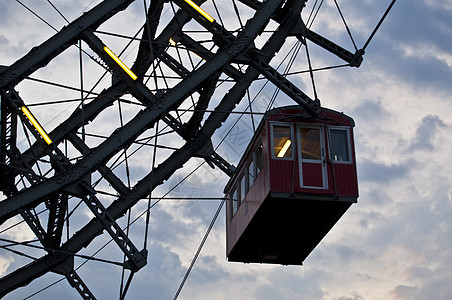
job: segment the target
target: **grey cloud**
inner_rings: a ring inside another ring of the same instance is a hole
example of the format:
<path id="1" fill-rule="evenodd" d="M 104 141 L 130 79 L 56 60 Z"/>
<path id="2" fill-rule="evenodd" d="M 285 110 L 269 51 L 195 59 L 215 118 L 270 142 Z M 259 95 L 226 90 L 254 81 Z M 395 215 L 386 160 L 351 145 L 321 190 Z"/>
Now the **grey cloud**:
<path id="1" fill-rule="evenodd" d="M 412 2 L 401 1 L 396 3 L 393 13 L 398 14 L 388 20 L 388 25 L 382 27 L 380 34 L 386 36 L 395 42 L 422 45 L 438 45 L 440 49 L 447 51 L 452 47 L 452 42 L 450 39 L 450 23 L 444 22 L 450 18 L 450 10 L 445 9 L 447 4 L 430 4 L 425 1 L 418 1 L 414 6 Z"/>
<path id="2" fill-rule="evenodd" d="M 169 244 L 175 245 L 179 245 L 183 244 L 185 239 L 192 236 L 192 229 L 178 220 L 171 214 L 158 206 L 161 205 L 166 205 L 163 203 L 154 207 L 151 211 L 152 226 L 151 230 L 152 238 L 153 240 L 163 242 Z"/>
<path id="3" fill-rule="evenodd" d="M 443 274 L 439 276 L 436 275 L 431 277 L 428 281 L 423 283 L 418 292 L 413 299 L 417 300 L 430 299 L 446 300 L 450 299 L 450 295 L 452 294 L 452 287 L 450 283 L 450 270 L 443 272 Z"/>
<path id="4" fill-rule="evenodd" d="M 325 295 L 322 287 L 324 283 L 331 279 L 331 275 L 325 270 L 318 268 L 309 269 L 301 267 L 297 267 L 290 270 L 283 271 L 279 268 L 276 268 L 271 271 L 268 278 L 270 283 L 266 284 L 259 288 L 255 299 L 266 300 L 271 300 L 275 299 L 288 300 L 302 299 L 306 300 L 313 299 L 322 299 Z"/>
<path id="5" fill-rule="evenodd" d="M 408 286 L 402 285 L 397 286 L 392 292 L 393 295 L 401 297 L 403 299 L 413 299 L 417 300 L 428 299 L 437 299 L 444 300 L 449 299 L 452 292 L 452 288 L 450 285 L 450 274 L 451 276 L 450 266 L 444 265 L 432 269 L 425 267 L 410 267 L 407 271 L 410 281 L 417 284 Z"/>
<path id="6" fill-rule="evenodd" d="M 413 299 L 413 298 L 418 290 L 418 288 L 416 287 L 404 285 L 398 285 L 392 290 L 390 294 L 398 299 Z"/>
<path id="7" fill-rule="evenodd" d="M 438 56 L 427 54 L 421 54 L 413 56 L 406 56 L 403 52 L 403 50 L 399 48 L 400 44 L 395 48 L 391 49 L 389 45 L 395 45 L 392 41 L 388 46 L 377 50 L 372 59 L 372 68 L 380 71 L 391 81 L 396 84 L 410 85 L 414 89 L 420 91 L 432 91 L 449 88 L 452 75 L 452 70 Z M 413 101 L 422 101 L 422 99 L 414 98 Z M 416 44 L 408 44 L 411 46 L 416 47 Z"/>
<path id="8" fill-rule="evenodd" d="M 394 180 L 401 179 L 406 176 L 410 168 L 413 164 L 404 163 L 394 164 L 387 164 L 375 162 L 369 159 L 362 159 L 359 163 L 359 181 L 366 182 L 388 183 Z"/>
<path id="9" fill-rule="evenodd" d="M 436 139 L 441 132 L 442 128 L 446 127 L 446 125 L 438 116 L 434 115 L 427 115 L 420 121 L 416 130 L 415 136 L 411 142 L 407 152 L 412 152 L 421 150 L 430 151 L 434 150 L 435 146 Z"/>
<path id="10" fill-rule="evenodd" d="M 359 105 L 352 110 L 352 114 L 355 118 L 358 124 L 364 124 L 371 121 L 380 121 L 386 119 L 391 116 L 391 112 L 388 111 L 384 106 L 382 99 L 376 98 L 378 99 L 363 99 L 360 105 Z"/>
<path id="11" fill-rule="evenodd" d="M 387 75 L 388 79 L 396 83 L 408 83 L 415 89 L 431 90 L 446 89 L 450 88 L 450 81 L 452 77 L 452 70 L 434 52 L 450 53 L 452 46 L 450 35 L 452 29 L 450 25 L 450 11 L 437 5 L 431 5 L 424 1 L 418 1 L 415 5 L 411 2 L 399 1 L 395 5 L 391 14 L 385 21 L 369 46 L 366 52 L 364 64 L 372 62 L 372 69 Z M 408 47 L 415 52 L 416 56 L 405 56 L 404 47 Z M 424 49 L 432 50 L 428 53 L 423 53 Z M 422 101 L 421 98 L 415 101 Z"/>
<path id="12" fill-rule="evenodd" d="M 379 212 L 373 211 L 367 213 L 365 212 L 360 212 L 360 219 L 358 223 L 358 225 L 365 229 L 367 229 L 372 226 L 372 224 L 380 221 L 385 219 L 384 215 Z M 378 201 L 378 203 L 383 203 L 383 201 Z M 387 195 L 383 198 L 388 199 Z M 375 191 L 375 195 L 377 193 L 376 189 Z"/>
<path id="13" fill-rule="evenodd" d="M 8 25 L 10 21 L 14 19 L 14 18 L 11 13 L 11 4 L 5 1 L 1 1 L 3 2 L 0 2 L 0 19 L 1 19 L 3 24 L 6 23 L 8 23 Z"/>
<path id="14" fill-rule="evenodd" d="M 128 294 L 128 299 L 172 299 L 176 292 L 182 278 L 185 272 L 185 267 L 182 266 L 179 256 L 168 247 L 164 247 L 160 243 L 154 242 L 151 244 L 148 261 L 148 264 L 134 280 L 132 287 Z"/>
<path id="15" fill-rule="evenodd" d="M 223 267 L 219 264 L 218 260 L 218 256 L 210 256 L 212 255 L 203 256 L 201 254 L 192 271 L 191 276 L 191 280 L 193 280 L 200 289 L 204 285 L 211 283 L 217 283 L 219 284 L 223 281 L 221 280 L 230 278 L 231 274 L 223 269 Z"/>
<path id="16" fill-rule="evenodd" d="M 373 229 L 368 232 L 367 240 L 365 244 L 370 247 L 377 247 L 382 249 L 396 245 L 402 245 L 410 249 L 421 256 L 425 256 L 431 259 L 444 259 L 443 255 L 447 256 L 445 249 L 449 249 L 451 245 L 449 240 L 445 239 L 445 231 L 441 227 L 441 223 L 446 222 L 449 218 L 450 209 L 440 210 L 432 209 L 428 198 L 422 199 L 412 199 L 412 203 L 401 204 L 394 209 L 393 216 L 387 217 L 385 221 L 380 221 Z"/>
<path id="17" fill-rule="evenodd" d="M 364 297 L 355 292 L 354 295 L 353 295 L 350 297 L 342 296 L 344 297 L 340 297 L 336 300 L 358 300 L 365 299 Z"/>

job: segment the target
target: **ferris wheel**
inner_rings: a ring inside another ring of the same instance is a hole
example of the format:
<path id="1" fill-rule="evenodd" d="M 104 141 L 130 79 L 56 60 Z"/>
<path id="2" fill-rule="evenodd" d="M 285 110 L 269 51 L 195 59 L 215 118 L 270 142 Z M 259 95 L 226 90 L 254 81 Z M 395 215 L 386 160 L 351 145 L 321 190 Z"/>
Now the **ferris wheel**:
<path id="1" fill-rule="evenodd" d="M 236 0 L 181 0 L 161 1 L 105 0 L 79 9 L 84 13 L 71 19 L 49 0 L 45 4 L 64 22 L 64 26 L 55 26 L 26 3 L 17 0 L 17 6 L 53 31 L 52 36 L 11 64 L 0 68 L 1 126 L 0 188 L 3 194 L 0 204 L 0 240 L 4 251 L 29 261 L 0 278 L 0 296 L 5 295 L 48 273 L 60 274 L 85 299 L 96 299 L 89 286 L 77 272 L 85 263 L 95 261 L 116 265 L 123 270 L 119 298 L 124 299 L 134 275 L 147 264 L 150 216 L 152 208 L 168 196 L 154 193 L 180 169 L 196 169 L 190 163 L 194 159 L 232 178 L 240 179 L 238 158 L 227 154 L 223 142 L 228 133 L 218 134 L 222 127 L 235 128 L 230 116 L 249 118 L 253 132 L 259 133 L 259 121 L 276 112 L 271 108 L 295 104 L 300 118 L 311 119 L 325 111 L 320 103 L 315 82 L 315 73 L 333 68 L 360 67 L 366 48 L 396 0 L 391 2 L 362 47 L 357 46 L 339 1 L 275 0 L 260 1 Z M 337 10 L 338 21 L 349 39 L 346 47 L 334 42 L 324 33 L 313 30 L 327 5 Z M 105 235 L 108 243 L 114 243 L 121 254 L 117 257 L 105 259 L 97 254 L 103 246 L 95 241 Z M 312 53 L 317 48 L 335 59 L 336 65 L 316 66 Z M 229 211 L 235 210 L 232 196 L 222 199 L 213 219 L 212 225 L 227 200 Z M 18 236 L 17 231 L 27 231 L 34 236 L 31 240 Z M 300 140 L 300 125 L 293 125 L 293 136 Z M 141 223 L 140 233 L 131 234 L 133 223 Z M 258 176 L 256 160 L 247 176 Z M 262 101 L 264 90 L 274 90 L 274 95 Z M 242 260 L 240 255 L 235 252 L 234 260 Z M 328 129 L 323 140 L 328 144 Z M 279 113 L 294 114 L 283 109 Z"/>

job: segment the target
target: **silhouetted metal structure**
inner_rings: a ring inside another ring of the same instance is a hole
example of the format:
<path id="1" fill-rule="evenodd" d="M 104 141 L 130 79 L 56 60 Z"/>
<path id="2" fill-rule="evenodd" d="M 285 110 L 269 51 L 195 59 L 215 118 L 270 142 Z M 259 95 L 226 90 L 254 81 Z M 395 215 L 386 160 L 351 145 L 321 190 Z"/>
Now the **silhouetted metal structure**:
<path id="1" fill-rule="evenodd" d="M 62 274 L 84 299 L 95 298 L 74 268 L 74 256 L 104 232 L 108 233 L 127 258 L 121 266 L 130 272 L 129 279 L 121 292 L 123 298 L 134 274 L 147 264 L 147 249 L 137 246 L 117 222 L 130 209 L 178 170 L 192 157 L 200 157 L 213 167 L 217 167 L 230 176 L 234 174 L 236 168 L 215 152 L 211 140 L 212 136 L 244 97 L 251 84 L 259 77 L 264 77 L 291 98 L 303 111 L 305 116 L 317 116 L 322 110 L 318 99 L 312 99 L 270 64 L 272 59 L 282 48 L 288 38 L 298 39 L 301 43 L 312 42 L 340 58 L 349 66 L 358 67 L 362 61 L 363 50 L 348 51 L 307 27 L 300 17 L 307 0 L 239 0 L 241 4 L 254 14 L 234 32 L 226 29 L 222 20 L 216 20 L 211 16 L 216 6 L 214 1 L 150 0 L 145 21 L 137 25 L 135 20 L 128 20 L 140 29 L 136 37 L 129 39 L 137 45 L 135 61 L 130 68 L 105 40 L 110 36 L 102 30 L 102 25 L 128 8 L 134 0 L 105 0 L 70 23 L 11 65 L 0 70 L 1 119 L 0 188 L 5 197 L 0 203 L 0 224 L 23 219 L 42 245 L 44 255 L 0 278 L 0 296 L 4 295 L 49 272 Z M 47 132 L 42 120 L 34 115 L 28 99 L 22 97 L 18 85 L 29 80 L 40 81 L 31 77 L 69 49 L 75 49 L 112 75 L 111 85 L 91 89 L 77 88 L 82 95 L 79 105 L 62 123 Z M 148 173 L 131 185 L 115 173 L 115 161 L 124 154 L 127 164 L 127 150 L 134 145 L 143 143 L 143 135 L 151 135 L 150 141 L 158 135 L 158 123 L 165 123 L 173 135 L 179 136 L 184 145 L 172 150 L 155 168 L 149 168 Z M 123 120 L 99 142 L 87 133 L 89 128 L 101 128 L 105 120 L 104 116 L 110 107 L 123 105 L 133 103 L 141 107 L 127 121 Z M 93 217 L 70 235 L 64 229 L 75 209 L 70 206 L 79 201 L 89 208 Z M 111 201 L 103 201 L 99 185 L 109 185 Z M 267 40 L 259 48 L 255 42 L 258 37 L 269 30 L 269 26 L 273 26 Z M 220 97 L 212 97 L 224 81 L 230 83 L 228 90 Z M 180 112 L 187 107 L 187 102 L 191 103 L 190 112 L 181 118 Z M 174 9 L 172 17 L 163 17 L 163 11 Z M 19 130 L 23 130 L 19 138 L 29 141 L 18 146 Z M 181 49 L 188 55 L 181 59 Z M 193 54 L 200 58 L 193 63 Z"/>

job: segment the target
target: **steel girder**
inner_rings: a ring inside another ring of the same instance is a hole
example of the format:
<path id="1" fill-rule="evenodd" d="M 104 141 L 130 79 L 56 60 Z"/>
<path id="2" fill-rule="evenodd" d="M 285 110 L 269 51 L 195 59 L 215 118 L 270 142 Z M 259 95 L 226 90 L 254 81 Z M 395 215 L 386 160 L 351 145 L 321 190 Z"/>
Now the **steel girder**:
<path id="1" fill-rule="evenodd" d="M 22 207 L 32 205 L 44 196 L 70 185 L 100 165 L 119 149 L 123 148 L 142 132 L 153 125 L 159 118 L 174 107 L 205 80 L 218 71 L 242 51 L 243 51 L 259 32 L 270 16 L 280 4 L 281 1 L 268 1 L 265 5 L 247 25 L 242 33 L 229 45 L 224 48 L 212 59 L 199 69 L 189 75 L 187 80 L 183 81 L 167 94 L 137 115 L 134 119 L 117 131 L 106 141 L 86 155 L 84 159 L 60 174 L 13 196 L 2 202 L 1 210 L 4 217 L 11 215 L 8 211 L 16 211 Z M 207 121 L 203 128 L 208 124 L 210 135 L 200 130 L 193 139 L 169 158 L 164 165 L 155 169 L 155 174 L 148 175 L 135 186 L 126 196 L 115 202 L 107 209 L 113 218 L 118 218 L 139 199 L 149 192 L 149 178 L 153 178 L 152 186 L 156 186 L 171 175 L 175 170 L 179 168 L 210 140 L 210 136 L 219 127 L 227 114 L 219 118 L 220 114 L 213 114 L 212 118 L 216 119 L 215 126 Z M 0 282 L 2 294 L 24 284 L 45 273 L 61 263 L 67 260 L 70 255 L 63 255 L 60 251 L 50 254 L 27 266 L 18 270 L 3 278 Z M 60 247 L 69 253 L 75 253 L 92 240 L 104 227 L 94 218 L 90 223 Z M 245 92 L 236 92 L 225 98 L 222 102 L 234 100 L 231 108 L 239 102 L 240 98 L 231 95 L 240 95 Z M 13 204 L 12 198 L 19 201 L 20 205 Z M 238 84 L 245 90 L 249 85 Z M 250 77 L 249 83 L 253 82 Z"/>
<path id="2" fill-rule="evenodd" d="M 151 63 L 156 57 L 160 57 L 164 61 L 183 78 L 187 76 L 189 72 L 179 63 L 169 56 L 159 47 L 172 36 L 176 34 L 177 30 L 190 19 L 184 11 L 180 11 L 166 27 L 165 29 L 151 45 L 145 38 L 149 36 L 153 37 L 157 24 L 153 23 L 150 29 L 146 26 L 144 31 L 142 40 L 136 62 L 131 69 L 139 74 L 148 68 Z M 85 106 L 83 112 L 85 125 L 92 120 L 102 111 L 123 95 L 133 89 L 145 106 L 148 105 L 157 99 L 142 83 L 136 82 L 127 84 L 123 81 L 119 81 L 108 89 L 102 92 L 96 99 Z M 63 140 L 62 139 L 82 126 L 81 119 L 82 110 L 78 108 L 74 114 L 49 134 L 56 144 Z M 43 148 L 37 142 L 23 154 L 23 160 L 28 166 L 44 154 Z M 205 157 L 210 164 L 214 164 L 229 175 L 234 168 L 217 154 L 208 152 Z M 162 120 L 175 130 L 181 134 L 182 125 L 170 115 L 162 116 Z M 87 32 L 85 38 L 97 46 L 98 53 L 100 42 L 91 32 Z M 150 19 L 158 16 L 157 11 L 161 12 L 161 5 L 157 4 L 157 9 L 151 5 L 149 11 Z M 188 136 L 182 136 L 184 139 Z"/>
<path id="3" fill-rule="evenodd" d="M 239 1 L 258 11 L 237 37 L 215 22 L 210 23 L 191 10 L 184 1 L 174 0 L 183 10 L 179 11 L 156 39 L 155 36 L 164 1 L 151 1 L 136 61 L 130 69 L 138 75 L 139 80 L 131 80 L 103 50 L 103 43 L 94 31 L 99 25 L 119 11 L 125 9 L 132 1 L 107 0 L 64 28 L 60 32 L 0 73 L 0 89 L 8 93 L 14 93 L 14 86 L 82 38 L 104 62 L 118 80 L 110 87 L 99 94 L 95 100 L 85 105 L 84 110 L 78 109 L 64 122 L 49 134 L 54 142 L 53 146 L 46 147 L 37 142 L 23 153 L 16 153 L 16 159 L 12 164 L 14 169 L 30 177 L 36 176 L 30 168 L 42 157 L 48 155 L 58 171 L 52 177 L 45 180 L 30 178 L 31 186 L 15 193 L 0 203 L 0 224 L 19 213 L 45 245 L 51 245 L 54 251 L 0 279 L 0 296 L 7 293 L 50 271 L 65 275 L 71 285 L 77 289 L 84 299 L 95 299 L 74 271 L 72 254 L 77 253 L 103 231 L 107 229 L 120 246 L 131 249 L 128 268 L 135 272 L 141 267 L 145 254 L 129 243 L 116 222 L 129 209 L 180 168 L 192 157 L 203 157 L 211 166 L 216 165 L 228 175 L 235 169 L 212 149 L 211 137 L 240 101 L 253 81 L 263 75 L 311 113 L 315 115 L 320 109 L 318 101 L 311 99 L 269 65 L 271 59 L 280 49 L 288 36 L 295 36 L 303 42 L 308 39 L 354 66 L 360 66 L 363 52 L 353 54 L 306 28 L 300 18 L 300 13 L 307 1 L 287 0 L 282 6 L 283 0 L 254 1 L 244 0 Z M 130 188 L 105 165 L 109 159 L 133 143 L 140 134 L 153 127 L 157 121 L 163 121 L 186 141 L 184 146 L 177 150 L 160 165 Z M 142 103 L 144 108 L 131 120 L 113 133 L 96 148 L 91 148 L 75 133 L 81 126 L 93 120 L 104 110 L 125 94 L 131 94 Z M 60 246 L 61 212 L 68 200 L 64 198 L 66 193 L 77 193 L 97 216 Z M 164 63 L 183 80 L 167 92 L 154 94 L 142 81 L 143 76 L 157 58 Z M 170 37 L 207 60 L 200 68 L 190 71 L 165 51 L 165 45 Z M 97 170 L 117 192 L 118 197 L 109 207 L 103 207 L 88 183 L 79 182 Z M 213 34 L 213 40 L 219 49 L 217 53 L 212 52 L 180 30 L 192 18 Z M 231 77 L 236 82 L 202 125 L 203 111 L 211 100 L 213 90 L 221 73 Z M 195 112 L 188 122 L 183 123 L 169 113 L 175 109 L 190 95 L 195 92 L 200 95 Z M 262 49 L 256 49 L 252 42 L 271 18 L 279 23 L 279 27 Z M 49 204 L 51 218 L 45 231 L 29 210 L 46 200 Z M 63 141 L 70 141 L 83 156 L 76 164 L 69 163 L 56 147 Z M 245 72 L 238 71 L 232 64 L 233 60 L 249 66 Z M 206 0 L 194 1 L 200 5 Z"/>
<path id="4" fill-rule="evenodd" d="M 313 31 L 306 27 L 303 22 L 300 22 L 294 26 L 291 35 L 295 36 L 304 43 L 306 39 L 314 43 L 340 58 L 354 67 L 359 67 L 363 60 L 364 50 L 360 49 L 353 53 L 349 51 L 338 45 L 332 41 Z M 238 0 L 248 6 L 254 9 L 258 9 L 262 3 L 258 1 L 254 0 Z M 279 13 L 272 16 L 272 19 L 279 23 L 282 21 L 285 14 L 283 13 Z M 305 4 L 307 1 L 304 1 Z"/>
<path id="5" fill-rule="evenodd" d="M 5 70 L 0 73 L 0 89 L 8 89 L 9 86 L 13 86 L 38 69 L 44 66 L 51 60 L 77 41 L 79 35 L 86 30 L 90 29 L 93 30 L 108 19 L 131 4 L 135 0 L 109 0 L 102 2 L 94 8 L 74 21 L 38 47 L 32 49 L 29 53 Z"/>
<path id="6" fill-rule="evenodd" d="M 253 22 L 248 23 L 246 29 L 238 35 L 235 41 L 220 51 L 217 55 L 187 77 L 187 79 L 181 82 L 170 91 L 141 112 L 127 124 L 112 134 L 110 138 L 94 149 L 76 164 L 66 171 L 53 177 L 38 185 L 20 192 L 0 203 L 0 223 L 3 223 L 5 219 L 17 214 L 20 208 L 32 205 L 47 195 L 69 186 L 84 176 L 117 153 L 118 149 L 122 149 L 130 144 L 133 140 L 147 129 L 152 127 L 161 116 L 166 114 L 180 103 L 197 87 L 211 75 L 218 71 L 231 60 L 242 52 L 248 46 L 263 27 L 268 18 L 258 18 L 265 13 L 269 13 L 267 9 L 263 8 L 257 12 Z M 273 12 L 281 1 L 278 1 L 275 8 L 269 11 Z M 266 2 L 266 6 L 269 6 L 275 2 Z M 144 87 L 142 93 L 146 93 Z M 137 82 L 135 85 L 141 86 Z"/>

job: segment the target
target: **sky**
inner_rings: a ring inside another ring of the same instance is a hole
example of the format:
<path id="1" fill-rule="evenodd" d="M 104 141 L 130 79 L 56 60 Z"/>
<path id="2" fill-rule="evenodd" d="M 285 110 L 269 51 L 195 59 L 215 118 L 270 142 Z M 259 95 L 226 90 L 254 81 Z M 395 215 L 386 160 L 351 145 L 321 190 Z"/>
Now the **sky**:
<path id="1" fill-rule="evenodd" d="M 223 208 L 178 299 L 324 299 L 329 300 L 392 299 L 396 300 L 421 299 L 449 299 L 452 292 L 452 221 L 452 166 L 450 160 L 452 140 L 452 84 L 452 1 L 421 0 L 417 1 L 398 0 L 367 48 L 360 68 L 344 68 L 315 72 L 315 88 L 323 106 L 345 113 L 355 119 L 355 142 L 360 195 L 357 204 L 353 205 L 300 266 L 228 263 L 225 252 L 225 213 Z M 172 299 L 175 294 L 220 202 L 216 200 L 167 200 L 152 207 L 148 245 L 149 249 L 148 264 L 135 275 L 126 299 Z M 1 1 L 0 6 L 0 65 L 8 66 L 54 34 L 53 30 L 15 1 Z M 228 178 L 218 169 L 211 170 L 205 163 L 184 181 L 186 176 L 203 162 L 193 158 L 152 194 L 162 195 L 172 188 L 171 197 L 221 197 Z M 379 0 L 354 1 L 340 0 L 340 5 L 358 48 L 362 47 L 390 2 Z M 218 152 L 235 165 L 253 134 L 253 121 L 247 116 L 232 115 L 214 137 L 215 146 L 221 142 Z M 77 271 L 99 299 L 118 299 L 121 268 L 100 262 L 88 262 Z M 333 1 L 327 0 L 311 28 L 350 50 L 353 46 L 347 35 Z M 69 84 L 79 78 L 78 63 L 70 60 L 78 51 L 72 46 L 67 58 L 63 55 L 32 76 Z M 16 86 L 26 103 L 75 97 L 79 94 L 27 81 Z M 143 2 L 136 1 L 128 9 L 104 25 L 103 29 L 131 35 L 134 29 L 127 14 L 143 15 Z M 50 130 L 67 117 L 76 106 L 51 106 L 60 113 L 36 106 L 34 111 L 45 128 Z M 34 295 L 29 299 L 80 299 L 79 295 L 64 280 Z M 8 295 L 3 299 L 22 299 L 59 280 L 61 276 L 50 273 Z M 57 29 L 66 23 L 45 0 L 22 1 Z M 71 21 L 99 1 L 83 1 L 53 0 L 53 4 Z M 152 154 L 149 150 L 130 160 L 132 184 L 149 171 Z M 31 261 L 1 249 L 0 254 L 0 275 L 6 274 Z M 312 44 L 308 44 L 314 68 L 340 64 L 340 60 Z M 101 118 L 106 127 L 89 127 L 92 133 L 107 134 L 118 124 L 117 112 L 113 110 Z M 270 101 L 275 88 L 268 87 L 256 97 L 255 110 L 261 111 Z M 116 245 L 111 243 L 98 256 L 120 262 L 122 256 Z M 313 89 L 308 76 L 291 74 L 290 79 L 312 95 Z M 19 229 L 0 234 L 2 238 L 30 239 L 34 235 Z M 131 236 L 137 244 L 143 243 L 143 223 L 131 227 Z M 96 239 L 83 254 L 91 254 L 109 239 L 105 235 Z M 106 36 L 102 37 L 119 53 L 126 42 Z M 306 69 L 306 57 L 301 55 L 294 61 L 291 71 Z M 87 211 L 74 219 L 74 231 L 91 217 Z M 94 79 L 101 72 L 86 58 L 85 66 Z M 177 147 L 183 145 L 180 140 L 162 137 L 160 143 Z M 138 108 L 125 105 L 124 123 L 131 118 Z M 234 10 L 224 3 L 224 18 L 233 20 Z M 288 52 L 291 45 L 289 41 L 275 59 L 274 65 Z M 280 94 L 274 106 L 294 103 Z M 141 201 L 134 209 L 134 217 L 144 210 L 146 203 Z M 124 60 L 129 66 L 133 61 L 133 50 Z M 302 15 L 304 21 L 308 17 L 306 12 L 314 4 L 311 0 Z M 240 4 L 244 18 L 252 16 Z M 236 111 L 243 110 L 247 102 L 242 100 Z M 86 87 L 95 81 L 86 75 Z M 212 12 L 212 6 L 206 3 L 205 9 Z M 168 150 L 159 150 L 163 158 Z M 231 86 L 225 84 L 218 92 Z M 118 223 L 126 224 L 123 217 Z"/>

